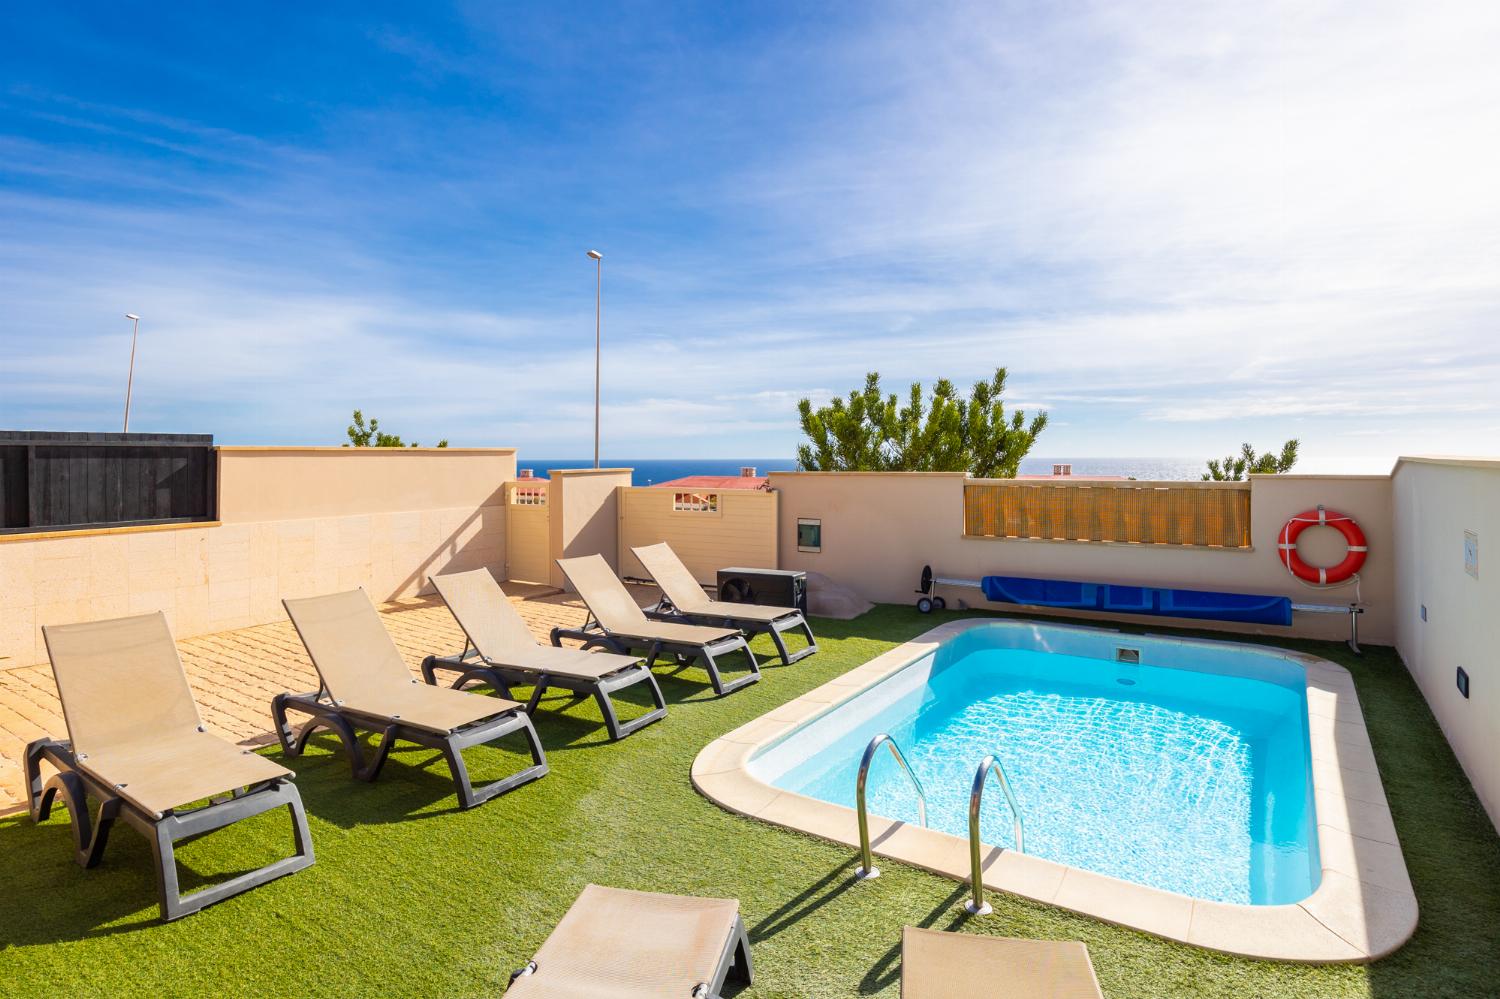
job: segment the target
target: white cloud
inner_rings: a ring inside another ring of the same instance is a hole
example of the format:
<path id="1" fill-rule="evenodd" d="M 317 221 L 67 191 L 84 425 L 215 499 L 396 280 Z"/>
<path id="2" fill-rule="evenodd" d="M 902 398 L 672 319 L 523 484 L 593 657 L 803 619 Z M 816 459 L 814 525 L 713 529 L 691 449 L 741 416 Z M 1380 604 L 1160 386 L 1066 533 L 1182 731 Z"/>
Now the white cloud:
<path id="1" fill-rule="evenodd" d="M 608 205 L 625 213 L 606 261 L 605 428 L 618 453 L 790 453 L 798 397 L 824 402 L 879 369 L 889 390 L 945 374 L 965 384 L 1007 363 L 1015 406 L 1053 414 L 1043 450 L 1052 454 L 1217 453 L 1243 439 L 1303 438 L 1307 455 L 1492 450 L 1493 386 L 1500 371 L 1500 133 L 1488 125 L 1500 103 L 1500 4 L 1451 2 L 985 4 L 881 8 L 831 38 L 786 32 L 702 79 L 653 48 L 638 105 L 604 127 L 594 158 L 645 156 L 643 172 L 606 171 Z M 361 404 L 408 437 L 515 441 L 537 453 L 583 452 L 592 432 L 592 291 L 572 246 L 593 239 L 592 218 L 542 225 L 585 191 L 573 149 L 516 147 L 458 112 L 428 125 L 409 109 L 357 122 L 397 150 L 430 149 L 420 168 L 259 140 L 140 109 L 103 108 L 56 95 L 21 95 L 43 113 L 178 151 L 187 161 L 236 164 L 251 180 L 227 185 L 186 166 L 137 177 L 136 164 L 0 138 L 0 155 L 57 191 L 0 195 L 0 291 L 12 305 L 0 338 L 0 422 L 81 421 L 112 406 L 123 361 L 117 314 L 134 307 L 149 317 L 138 386 L 144 419 L 183 420 L 240 441 L 322 439 Z M 488 270 L 461 241 L 406 246 L 413 218 L 433 229 L 491 216 L 514 250 Z M 375 33 L 435 79 L 485 73 L 484 51 L 445 52 L 413 34 Z M 92 199 L 62 192 L 132 185 L 139 197 Z"/>

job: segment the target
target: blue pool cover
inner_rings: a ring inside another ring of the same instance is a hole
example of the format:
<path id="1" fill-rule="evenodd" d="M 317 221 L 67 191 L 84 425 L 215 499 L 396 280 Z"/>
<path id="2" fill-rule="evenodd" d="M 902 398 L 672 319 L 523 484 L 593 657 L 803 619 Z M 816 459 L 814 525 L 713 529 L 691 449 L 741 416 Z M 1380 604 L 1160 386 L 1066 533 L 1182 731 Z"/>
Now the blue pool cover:
<path id="1" fill-rule="evenodd" d="M 1034 606 L 1197 619 L 1229 621 L 1289 626 L 1292 622 L 1292 601 L 1285 597 L 1093 583 L 1005 576 L 985 576 L 981 584 L 986 600 Z"/>

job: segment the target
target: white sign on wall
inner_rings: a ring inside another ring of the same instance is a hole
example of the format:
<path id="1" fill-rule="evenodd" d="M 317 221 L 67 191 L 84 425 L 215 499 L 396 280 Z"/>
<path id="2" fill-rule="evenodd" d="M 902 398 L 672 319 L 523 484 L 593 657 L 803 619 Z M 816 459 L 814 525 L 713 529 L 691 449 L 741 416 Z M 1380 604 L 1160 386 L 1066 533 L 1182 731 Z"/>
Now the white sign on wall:
<path id="1" fill-rule="evenodd" d="M 1466 573 L 1477 579 L 1479 575 L 1479 545 L 1477 532 L 1465 530 L 1464 535 L 1464 560 Z"/>

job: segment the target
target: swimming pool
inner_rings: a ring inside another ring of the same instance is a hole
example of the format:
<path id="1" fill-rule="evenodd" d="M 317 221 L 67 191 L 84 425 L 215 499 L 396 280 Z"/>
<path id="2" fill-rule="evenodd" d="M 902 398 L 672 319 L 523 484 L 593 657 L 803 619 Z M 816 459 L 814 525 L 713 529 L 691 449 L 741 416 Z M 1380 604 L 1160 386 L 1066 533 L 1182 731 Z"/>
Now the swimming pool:
<path id="1" fill-rule="evenodd" d="M 1282 655 L 1208 643 L 1138 637 L 1072 627 L 997 621 L 965 630 L 853 698 L 753 755 L 748 771 L 772 787 L 853 808 L 857 768 L 869 740 L 883 731 L 894 737 L 925 789 L 929 827 L 967 838 L 970 787 L 980 760 L 993 753 L 1006 769 L 1024 824 L 1025 850 L 1030 855 L 1159 889 L 1217 902 L 1258 905 L 1294 904 L 1313 893 L 1321 878 L 1304 667 Z M 890 758 L 880 753 L 869 775 L 868 802 L 871 813 L 911 821 L 918 815 L 915 789 Z M 1004 797 L 993 783 L 985 793 L 980 835 L 985 844 L 1013 848 L 1012 818 Z"/>

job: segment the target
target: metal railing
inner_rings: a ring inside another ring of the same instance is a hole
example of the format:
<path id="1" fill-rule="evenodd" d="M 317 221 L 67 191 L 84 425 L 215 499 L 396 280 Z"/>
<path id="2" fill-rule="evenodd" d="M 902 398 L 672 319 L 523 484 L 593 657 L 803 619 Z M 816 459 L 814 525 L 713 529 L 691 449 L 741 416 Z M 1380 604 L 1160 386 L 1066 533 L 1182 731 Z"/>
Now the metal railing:
<path id="1" fill-rule="evenodd" d="M 868 773 L 877 752 L 881 745 L 887 746 L 892 755 L 911 781 L 918 795 L 919 819 L 921 825 L 926 826 L 926 801 L 925 790 L 906 760 L 895 740 L 888 733 L 880 733 L 872 739 L 863 756 L 858 773 L 856 787 L 857 816 L 861 855 L 861 865 L 854 874 L 859 881 L 880 877 L 880 870 L 874 866 L 870 843 L 866 797 L 866 790 Z"/>
<path id="2" fill-rule="evenodd" d="M 976 772 L 971 792 L 969 808 L 969 829 L 971 872 L 971 900 L 964 906 L 971 915 L 983 915 L 993 911 L 985 900 L 982 874 L 980 831 L 980 816 L 983 792 L 989 775 L 992 771 L 999 780 L 1001 787 L 1013 816 L 1016 851 L 1024 854 L 1024 836 L 1023 819 L 1004 769 L 995 755 L 989 755 L 982 760 Z"/>

